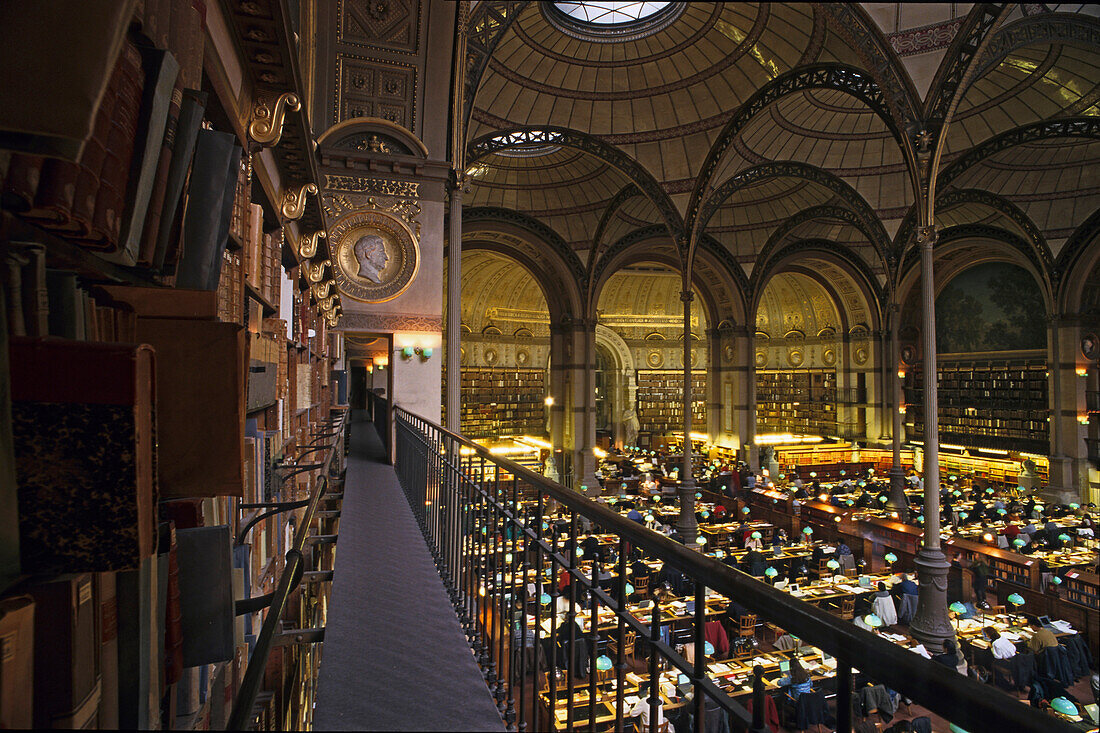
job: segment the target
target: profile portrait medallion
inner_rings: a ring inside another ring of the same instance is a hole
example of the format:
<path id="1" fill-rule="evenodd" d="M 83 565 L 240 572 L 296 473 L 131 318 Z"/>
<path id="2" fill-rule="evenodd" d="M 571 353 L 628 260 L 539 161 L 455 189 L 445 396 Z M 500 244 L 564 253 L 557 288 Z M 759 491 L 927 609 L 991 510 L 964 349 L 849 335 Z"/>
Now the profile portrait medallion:
<path id="1" fill-rule="evenodd" d="M 413 282 L 419 266 L 419 250 L 412 233 L 399 219 L 382 212 L 359 211 L 340 219 L 330 230 L 330 241 L 333 247 L 335 279 L 342 294 L 361 302 L 378 303 L 393 300 Z"/>

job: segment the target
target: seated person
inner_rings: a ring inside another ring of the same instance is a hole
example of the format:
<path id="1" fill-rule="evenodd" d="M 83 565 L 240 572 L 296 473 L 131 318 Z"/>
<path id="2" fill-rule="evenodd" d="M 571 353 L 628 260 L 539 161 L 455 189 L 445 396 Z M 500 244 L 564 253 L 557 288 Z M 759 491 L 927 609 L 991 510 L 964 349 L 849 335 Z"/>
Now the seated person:
<path id="1" fill-rule="evenodd" d="M 639 701 L 633 705 L 627 713 L 627 717 L 639 717 L 638 724 L 635 728 L 645 731 L 650 730 L 651 708 L 649 697 L 650 685 L 648 682 L 643 682 L 639 688 Z M 663 709 L 663 704 L 658 696 L 656 704 L 656 718 L 658 730 L 664 724 L 665 720 Z"/>
<path id="2" fill-rule="evenodd" d="M 880 581 L 872 603 L 873 612 L 882 620 L 884 626 L 891 626 L 897 624 L 897 615 L 895 603 L 884 582 Z"/>
<path id="3" fill-rule="evenodd" d="M 991 651 L 994 659 L 1009 659 L 1017 654 L 1017 650 L 1014 643 L 1006 637 L 1002 636 L 996 629 L 991 626 L 987 626 L 984 630 L 991 643 Z"/>
<path id="4" fill-rule="evenodd" d="M 955 641 L 952 639 L 946 639 L 943 644 L 943 652 L 932 656 L 932 660 L 953 669 L 957 669 L 962 658 Z"/>
<path id="5" fill-rule="evenodd" d="M 745 563 L 748 573 L 753 576 L 758 577 L 763 576 L 766 566 L 764 555 L 756 548 L 750 549 L 745 558 Z"/>
<path id="6" fill-rule="evenodd" d="M 1028 649 L 1037 654 L 1041 653 L 1050 647 L 1057 647 L 1059 643 L 1052 630 L 1046 627 L 1040 627 L 1027 643 Z"/>
<path id="7" fill-rule="evenodd" d="M 902 574 L 902 580 L 898 585 L 898 589 L 901 594 L 918 595 L 919 591 L 918 585 L 912 580 L 910 574 Z"/>
<path id="8" fill-rule="evenodd" d="M 776 683 L 780 688 L 787 687 L 786 694 L 791 701 L 796 701 L 799 696 L 804 693 L 813 691 L 813 687 L 809 673 L 805 670 L 797 659 L 793 658 L 790 662 L 790 669 L 788 674 Z"/>

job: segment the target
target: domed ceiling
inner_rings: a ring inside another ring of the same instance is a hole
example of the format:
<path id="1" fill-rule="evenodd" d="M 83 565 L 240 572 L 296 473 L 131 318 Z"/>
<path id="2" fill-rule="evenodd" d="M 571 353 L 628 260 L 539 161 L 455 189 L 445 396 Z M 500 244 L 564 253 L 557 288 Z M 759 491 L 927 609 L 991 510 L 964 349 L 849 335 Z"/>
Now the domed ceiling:
<path id="1" fill-rule="evenodd" d="M 464 204 L 520 212 L 548 226 L 592 272 L 614 244 L 659 224 L 682 225 L 695 190 L 706 213 L 702 234 L 723 250 L 734 281 L 764 286 L 755 265 L 789 245 L 817 241 L 885 288 L 901 262 L 892 250 L 911 241 L 914 200 L 912 178 L 899 136 L 907 134 L 893 115 L 900 98 L 914 110 L 934 105 L 943 87 L 936 74 L 956 62 L 951 42 L 983 8 L 966 4 L 907 5 L 874 2 L 861 6 L 801 3 L 631 3 L 641 20 L 624 20 L 609 3 L 538 3 L 516 4 L 476 80 L 467 131 L 470 190 Z M 1058 137 L 1045 128 L 1034 134 L 1016 128 L 1100 115 L 1100 26 L 1095 5 L 1019 5 L 995 27 L 985 54 L 954 95 L 954 121 L 947 129 L 940 166 L 938 224 L 943 228 L 973 226 L 1028 238 L 1057 258 L 1058 248 L 1100 205 L 1100 145 L 1095 131 Z M 841 82 L 822 84 L 798 74 L 824 74 L 844 67 Z M 900 79 L 876 98 L 864 82 Z M 872 60 L 872 42 L 895 71 L 893 78 Z M 699 177 L 715 144 L 721 145 L 710 177 Z M 473 27 L 487 22 L 478 5 L 470 18 Z M 541 129 L 542 141 L 522 138 Z M 854 43 L 857 29 L 868 42 Z"/>

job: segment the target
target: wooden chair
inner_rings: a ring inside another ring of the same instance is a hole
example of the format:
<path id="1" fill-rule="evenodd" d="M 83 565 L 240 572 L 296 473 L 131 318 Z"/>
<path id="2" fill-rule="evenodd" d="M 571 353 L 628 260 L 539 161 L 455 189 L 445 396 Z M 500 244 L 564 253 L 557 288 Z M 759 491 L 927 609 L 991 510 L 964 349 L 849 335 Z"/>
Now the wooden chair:
<path id="1" fill-rule="evenodd" d="M 631 629 L 624 632 L 623 641 L 623 654 L 627 657 L 633 657 L 635 648 L 637 633 Z M 616 639 L 610 639 L 608 642 L 608 650 L 611 655 L 617 655 L 618 651 L 618 643 Z"/>
<path id="2" fill-rule="evenodd" d="M 650 728 L 648 726 L 642 727 L 640 716 L 634 723 L 633 729 L 634 733 L 649 733 Z M 661 733 L 670 733 L 670 724 L 667 717 L 662 723 L 658 725 L 657 730 Z"/>
<path id="3" fill-rule="evenodd" d="M 756 622 L 757 618 L 755 614 L 750 614 L 739 617 L 739 624 L 738 637 L 742 638 L 751 637 L 755 637 Z"/>
<path id="4" fill-rule="evenodd" d="M 857 568 L 846 568 L 843 572 L 844 576 L 849 578 L 853 578 L 857 577 Z"/>
<path id="5" fill-rule="evenodd" d="M 846 620 L 853 620 L 854 616 L 855 598 L 843 598 L 839 608 L 839 618 Z"/>
<path id="6" fill-rule="evenodd" d="M 647 599 L 649 596 L 649 588 L 651 576 L 647 575 L 633 578 L 634 594 L 638 599 Z"/>
<path id="7" fill-rule="evenodd" d="M 765 622 L 763 625 L 762 636 L 764 637 L 764 641 L 768 641 L 767 636 L 769 632 L 772 636 L 771 642 L 773 643 L 778 640 L 784 631 L 782 628 L 775 624 L 770 622 Z"/>
<path id="8" fill-rule="evenodd" d="M 828 559 L 821 559 L 815 571 L 814 571 L 818 580 L 822 579 L 832 577 L 833 573 L 831 569 L 827 567 Z"/>

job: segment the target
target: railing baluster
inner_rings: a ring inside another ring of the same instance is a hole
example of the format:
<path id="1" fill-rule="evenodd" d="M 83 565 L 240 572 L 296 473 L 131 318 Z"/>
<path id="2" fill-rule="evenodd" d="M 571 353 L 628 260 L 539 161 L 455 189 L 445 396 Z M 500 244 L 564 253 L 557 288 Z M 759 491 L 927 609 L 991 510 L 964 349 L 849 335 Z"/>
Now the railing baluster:
<path id="1" fill-rule="evenodd" d="M 650 619 L 649 680 L 649 733 L 657 733 L 658 724 L 656 712 L 660 703 L 660 692 L 659 687 L 660 679 L 658 673 L 658 659 L 659 649 L 657 645 L 660 640 L 661 616 L 660 606 L 655 597 L 650 600 L 652 606 Z"/>
<path id="2" fill-rule="evenodd" d="M 695 729 L 697 733 L 704 733 L 706 727 L 705 714 L 705 695 L 703 685 L 705 666 L 705 585 L 697 579 L 694 582 L 695 609 L 694 618 L 694 642 L 695 646 L 694 657 L 693 688 L 695 723 Z"/>
<path id="3" fill-rule="evenodd" d="M 850 733 L 853 727 L 852 712 L 852 671 L 850 662 L 846 655 L 837 656 L 837 692 L 836 701 L 837 729 L 838 733 Z"/>
<path id="4" fill-rule="evenodd" d="M 625 619 L 627 598 L 626 585 L 627 558 L 629 546 L 620 536 L 618 546 L 618 578 L 617 623 L 616 628 L 617 648 L 615 664 L 616 672 L 616 695 L 615 708 L 616 712 L 615 729 L 616 733 L 623 733 L 624 717 L 624 696 L 622 691 L 625 683 Z"/>
<path id="5" fill-rule="evenodd" d="M 568 577 L 569 583 L 569 607 L 567 619 L 568 627 L 568 645 L 566 654 L 567 684 L 567 730 L 571 732 L 574 728 L 574 710 L 573 701 L 575 697 L 575 682 L 576 636 L 577 626 L 576 622 L 577 584 L 574 575 L 577 565 L 578 556 L 577 537 L 577 512 L 571 512 L 569 535 Z"/>

